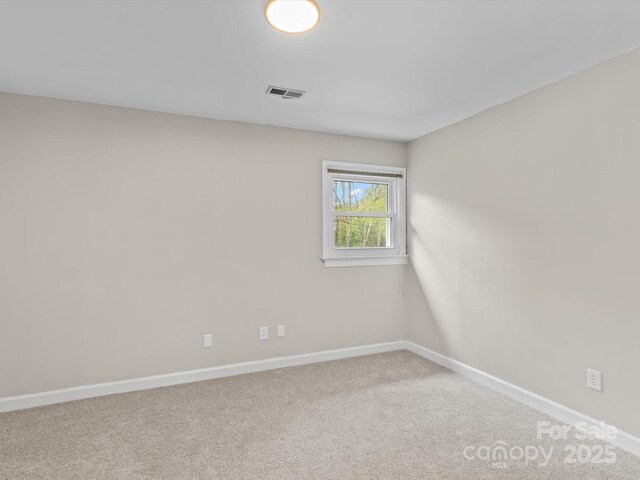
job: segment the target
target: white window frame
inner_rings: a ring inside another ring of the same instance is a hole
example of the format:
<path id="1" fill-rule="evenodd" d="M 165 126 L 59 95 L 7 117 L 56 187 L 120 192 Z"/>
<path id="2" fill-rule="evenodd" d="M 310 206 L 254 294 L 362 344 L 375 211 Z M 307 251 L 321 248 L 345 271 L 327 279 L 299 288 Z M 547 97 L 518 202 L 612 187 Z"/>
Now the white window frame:
<path id="1" fill-rule="evenodd" d="M 322 168 L 323 246 L 323 253 L 322 257 L 325 267 L 334 267 L 407 264 L 406 245 L 406 168 L 398 167 L 330 161 L 322 161 Z M 334 243 L 334 227 L 336 212 L 334 211 L 333 184 L 334 180 L 340 180 L 379 183 L 386 183 L 388 187 L 388 213 L 366 213 L 361 216 L 390 218 L 392 227 L 389 231 L 391 245 L 387 247 L 369 247 L 335 248 Z M 339 173 L 329 171 L 339 169 Z"/>

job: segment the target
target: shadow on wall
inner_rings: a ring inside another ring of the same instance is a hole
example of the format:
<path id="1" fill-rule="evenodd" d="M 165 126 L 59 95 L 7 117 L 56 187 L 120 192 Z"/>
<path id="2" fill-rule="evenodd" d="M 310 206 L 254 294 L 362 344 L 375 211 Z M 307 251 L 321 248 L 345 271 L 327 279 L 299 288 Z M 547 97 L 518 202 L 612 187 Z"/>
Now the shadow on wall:
<path id="1" fill-rule="evenodd" d="M 409 322 L 409 339 L 447 356 L 455 356 L 460 337 L 467 334 L 461 319 L 461 284 L 464 266 L 459 255 L 460 242 L 473 241 L 473 235 L 465 231 L 463 218 L 472 216 L 460 207 L 441 198 L 423 193 L 411 195 L 410 203 L 411 209 L 408 227 L 408 248 L 410 253 L 411 263 L 408 273 L 409 304 L 408 308 Z"/>
<path id="2" fill-rule="evenodd" d="M 640 286 L 637 275 L 640 256 L 634 245 L 640 232 L 621 215 L 597 215 L 601 223 L 585 221 L 582 211 L 572 216 L 561 202 L 545 216 L 533 211 L 533 201 L 524 208 L 521 195 L 497 205 L 495 197 L 474 202 L 465 191 L 460 193 L 461 202 L 427 193 L 422 187 L 409 192 L 408 249 L 411 261 L 407 273 L 408 340 L 464 363 L 598 419 L 602 419 L 635 435 L 639 433 L 634 399 L 638 398 L 638 383 L 631 380 L 632 374 L 626 367 L 637 362 L 637 349 L 634 345 Z M 587 391 L 584 384 L 585 368 L 601 369 L 609 379 L 605 395 Z M 597 210 L 596 200 L 591 198 L 575 208 Z"/>
<path id="3" fill-rule="evenodd" d="M 560 361 L 563 353 L 550 342 L 528 342 L 526 337 L 533 338 L 542 318 L 552 322 L 558 313 L 541 299 L 552 299 L 555 306 L 562 304 L 562 310 L 569 310 L 576 300 L 569 294 L 563 299 L 557 287 L 548 282 L 547 273 L 560 280 L 568 266 L 558 264 L 545 272 L 536 271 L 536 265 L 549 261 L 549 252 L 567 247 L 567 242 L 549 241 L 536 233 L 535 226 L 509 209 L 497 210 L 484 207 L 470 208 L 466 205 L 420 192 L 411 195 L 411 212 L 408 228 L 408 245 L 412 265 L 408 270 L 407 288 L 410 292 L 408 310 L 409 321 L 408 338 L 421 345 L 486 371 L 497 371 L 509 377 L 517 371 L 514 362 L 505 362 L 504 358 L 521 358 L 520 362 L 527 362 L 521 354 L 542 355 Z M 554 333 L 562 340 L 571 341 L 572 331 L 558 321 Z"/>
<path id="4" fill-rule="evenodd" d="M 445 337 L 443 334 L 437 318 L 431 308 L 429 298 L 428 290 L 425 285 L 419 278 L 414 267 L 412 256 L 410 256 L 410 261 L 407 267 L 406 273 L 407 297 L 407 313 L 409 321 L 408 326 L 407 339 L 445 355 L 449 355 Z"/>

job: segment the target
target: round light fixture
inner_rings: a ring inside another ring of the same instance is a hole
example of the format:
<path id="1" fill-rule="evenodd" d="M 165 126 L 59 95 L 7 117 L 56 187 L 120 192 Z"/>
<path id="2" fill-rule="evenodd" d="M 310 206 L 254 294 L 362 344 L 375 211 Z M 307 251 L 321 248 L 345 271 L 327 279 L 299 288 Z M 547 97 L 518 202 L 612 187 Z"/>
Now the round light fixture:
<path id="1" fill-rule="evenodd" d="M 279 31 L 287 33 L 301 33 L 306 32 L 312 29 L 318 24 L 320 16 L 320 11 L 318 6 L 314 0 L 269 0 L 266 5 L 265 10 L 265 15 L 268 22 L 273 28 Z"/>

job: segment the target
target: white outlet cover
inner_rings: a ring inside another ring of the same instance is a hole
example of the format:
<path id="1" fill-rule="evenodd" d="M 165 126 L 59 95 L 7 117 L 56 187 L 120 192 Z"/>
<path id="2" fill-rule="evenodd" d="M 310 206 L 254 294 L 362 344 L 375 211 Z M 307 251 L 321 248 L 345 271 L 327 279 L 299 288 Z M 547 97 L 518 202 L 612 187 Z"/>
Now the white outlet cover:
<path id="1" fill-rule="evenodd" d="M 208 348 L 212 347 L 212 335 L 210 334 L 205 334 L 203 338 L 203 344 L 204 348 Z"/>
<path id="2" fill-rule="evenodd" d="M 598 371 L 591 369 L 587 369 L 587 387 L 593 390 L 600 392 L 602 391 L 602 373 Z"/>
<path id="3" fill-rule="evenodd" d="M 260 340 L 267 340 L 268 338 L 268 327 L 266 326 L 262 326 L 264 327 L 260 327 Z"/>

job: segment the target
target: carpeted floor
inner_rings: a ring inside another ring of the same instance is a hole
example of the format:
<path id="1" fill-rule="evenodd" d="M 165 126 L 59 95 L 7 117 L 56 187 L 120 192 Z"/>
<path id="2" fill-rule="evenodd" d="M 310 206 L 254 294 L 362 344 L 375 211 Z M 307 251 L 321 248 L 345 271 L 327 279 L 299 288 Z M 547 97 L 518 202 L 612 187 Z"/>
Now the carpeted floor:
<path id="1" fill-rule="evenodd" d="M 571 445 L 581 446 L 581 459 L 600 458 L 602 443 L 576 440 L 558 441 L 536 438 L 536 422 L 554 420 L 408 352 L 401 351 L 112 396 L 0 414 L 0 480 L 29 479 L 128 479 L 293 479 L 456 479 L 463 480 L 486 479 L 633 479 L 640 479 L 640 459 L 615 448 L 616 459 L 613 464 L 563 463 L 567 455 L 571 461 Z M 507 446 L 507 460 L 484 459 L 497 446 Z M 545 464 L 540 447 L 551 459 Z M 518 459 L 523 450 L 530 460 Z"/>

